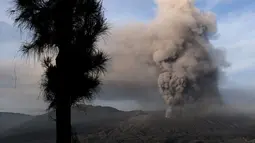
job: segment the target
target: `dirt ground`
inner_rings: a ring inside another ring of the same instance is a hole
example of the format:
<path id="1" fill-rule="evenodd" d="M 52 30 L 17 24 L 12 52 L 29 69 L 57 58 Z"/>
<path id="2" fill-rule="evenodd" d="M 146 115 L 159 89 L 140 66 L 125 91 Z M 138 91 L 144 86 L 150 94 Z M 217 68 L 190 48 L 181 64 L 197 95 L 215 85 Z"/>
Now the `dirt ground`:
<path id="1" fill-rule="evenodd" d="M 135 116 L 115 124 L 119 124 L 108 128 L 106 127 L 99 128 L 93 133 L 89 133 L 86 137 L 82 137 L 82 142 L 91 143 L 253 143 L 255 138 L 255 119 L 249 116 L 245 115 L 228 113 L 229 114 L 216 114 L 214 113 L 192 117 L 193 116 L 187 116 L 179 117 L 168 119 L 164 118 L 164 112 L 147 112 L 142 112 Z"/>

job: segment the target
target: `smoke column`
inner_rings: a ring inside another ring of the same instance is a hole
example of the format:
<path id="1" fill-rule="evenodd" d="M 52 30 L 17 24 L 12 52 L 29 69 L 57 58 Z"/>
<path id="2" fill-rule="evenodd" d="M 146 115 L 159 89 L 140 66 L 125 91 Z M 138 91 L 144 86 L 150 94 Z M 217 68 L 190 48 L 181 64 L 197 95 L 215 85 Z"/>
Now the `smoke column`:
<path id="1" fill-rule="evenodd" d="M 215 104 L 220 102 L 220 98 L 218 88 L 219 74 L 221 69 L 229 65 L 225 60 L 225 56 L 224 52 L 216 48 L 209 42 L 209 38 L 213 36 L 217 33 L 216 18 L 214 14 L 210 12 L 202 12 L 194 6 L 194 1 L 186 0 L 156 0 L 157 8 L 156 16 L 150 23 L 135 23 L 114 29 L 111 33 L 111 40 L 105 45 L 101 45 L 109 51 L 112 57 L 112 61 L 110 66 L 109 73 L 106 77 L 106 80 L 114 80 L 127 81 L 140 84 L 157 83 L 159 88 L 160 93 L 165 102 L 168 107 L 166 114 L 167 118 L 175 107 L 181 107 L 187 103 L 197 103 L 201 101 L 207 105 Z"/>

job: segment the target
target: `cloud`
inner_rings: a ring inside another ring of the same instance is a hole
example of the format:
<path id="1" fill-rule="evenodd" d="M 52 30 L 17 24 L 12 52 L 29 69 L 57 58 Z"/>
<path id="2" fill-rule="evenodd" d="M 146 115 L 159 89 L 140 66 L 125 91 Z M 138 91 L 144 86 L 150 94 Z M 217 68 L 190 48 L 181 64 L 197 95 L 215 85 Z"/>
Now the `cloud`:
<path id="1" fill-rule="evenodd" d="M 1 68 L 0 75 L 1 82 L 0 83 L 4 84 L 5 83 L 10 83 L 9 86 L 12 86 L 10 82 L 4 82 L 3 79 L 7 79 L 5 81 L 11 80 L 13 81 L 16 75 L 17 79 L 17 85 L 33 84 L 37 83 L 38 80 L 42 70 L 39 64 L 34 63 L 34 64 L 31 62 L 19 59 L 18 59 L 10 61 L 6 60 L 5 61 L 1 60 L 0 67 Z"/>
<path id="2" fill-rule="evenodd" d="M 10 8 L 11 4 L 11 0 L 0 0 L 0 21 L 3 21 L 8 23 L 12 23 L 12 20 L 8 17 L 8 13 L 7 12 L 8 8 Z"/>
<path id="3" fill-rule="evenodd" d="M 154 13 L 155 3 L 154 5 L 154 0 L 122 0 L 124 1 L 116 0 L 104 0 L 103 3 L 105 10 L 106 16 L 112 24 L 117 25 L 115 24 L 119 25 L 125 23 L 129 23 L 132 21 L 138 21 L 136 20 L 142 21 L 146 21 L 152 17 L 153 17 Z"/>
<path id="4" fill-rule="evenodd" d="M 195 0 L 196 4 L 201 8 L 204 10 L 211 10 L 215 8 L 219 5 L 222 4 L 230 3 L 234 0 Z"/>
<path id="5" fill-rule="evenodd" d="M 12 25 L 2 21 L 0 21 L 0 42 L 11 42 L 21 40 L 21 35 L 20 31 L 12 26 Z"/>
<path id="6" fill-rule="evenodd" d="M 45 109 L 46 105 L 41 99 L 38 99 L 39 94 L 39 90 L 38 85 L 40 77 L 42 70 L 39 64 L 28 59 L 22 59 L 19 57 L 14 58 L 20 46 L 22 38 L 20 32 L 15 28 L 11 25 L 5 22 L 0 22 L 0 81 L 0 110 L 8 111 L 13 112 L 21 112 L 28 113 L 24 111 L 30 111 L 30 109 L 36 109 L 38 108 Z M 15 77 L 17 77 L 16 84 L 16 89 L 15 86 Z M 2 5 L 3 1 L 0 2 L 0 8 Z M 16 70 L 16 75 L 14 71 L 14 70 Z"/>
<path id="7" fill-rule="evenodd" d="M 245 12 L 241 13 L 233 13 L 228 15 L 228 17 L 221 18 L 219 22 L 218 21 L 219 32 L 220 36 L 218 40 L 212 42 L 216 45 L 216 46 L 225 48 L 227 52 L 227 56 L 228 62 L 229 60 L 232 65 L 230 66 L 232 67 L 227 70 L 228 73 L 235 73 L 240 72 L 249 68 L 253 68 L 253 67 L 255 63 L 255 56 L 254 58 L 255 50 L 254 46 L 255 44 L 255 28 L 253 28 L 253 27 L 255 20 L 255 13 L 253 12 Z"/>
<path id="8" fill-rule="evenodd" d="M 236 84 L 239 86 L 245 86 L 250 85 L 254 86 L 252 82 L 253 76 L 245 74 L 249 71 L 255 70 L 255 46 L 254 48 L 255 42 L 255 30 L 254 26 L 255 20 L 255 12 L 250 10 L 244 11 L 237 11 L 229 13 L 219 17 L 218 26 L 218 33 L 220 34 L 219 39 L 211 42 L 217 47 L 221 47 L 226 50 L 226 54 L 227 60 L 231 63 L 231 67 L 226 70 L 226 75 L 229 80 L 226 84 L 230 85 Z M 249 78 L 246 77 L 249 76 Z"/>
<path id="9" fill-rule="evenodd" d="M 217 6 L 220 2 L 224 1 L 222 0 L 204 0 L 205 2 L 205 8 L 204 9 L 210 10 Z"/>
<path id="10" fill-rule="evenodd" d="M 46 105 L 42 100 L 41 96 L 38 100 L 39 94 L 39 89 L 38 85 L 41 72 L 40 70 L 41 68 L 36 63 L 35 65 L 22 60 L 18 60 L 14 63 L 13 61 L 4 60 L 0 60 L 0 65 L 0 109 L 4 109 L 3 108 L 7 111 L 14 111 L 25 112 L 27 109 L 40 108 L 42 109 L 46 107 Z M 16 88 L 14 88 L 15 86 L 15 76 L 14 69 L 16 63 L 16 71 L 17 81 Z"/>

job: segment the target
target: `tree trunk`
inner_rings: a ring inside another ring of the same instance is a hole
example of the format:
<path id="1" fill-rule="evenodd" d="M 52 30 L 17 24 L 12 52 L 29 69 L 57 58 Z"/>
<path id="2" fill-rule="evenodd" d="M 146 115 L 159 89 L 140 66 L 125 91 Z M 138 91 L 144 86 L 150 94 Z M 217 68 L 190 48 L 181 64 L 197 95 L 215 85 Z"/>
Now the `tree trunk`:
<path id="1" fill-rule="evenodd" d="M 66 93 L 62 93 L 62 95 L 57 97 L 57 101 L 56 116 L 56 133 L 57 131 L 56 140 L 57 138 L 56 142 L 59 143 L 71 143 L 71 111 L 69 102 L 70 102 L 65 94 Z"/>
<path id="2" fill-rule="evenodd" d="M 72 22 L 73 14 L 73 9 L 75 5 L 76 1 L 77 0 L 58 0 L 56 4 L 55 14 L 56 18 L 55 24 L 57 36 L 57 44 L 59 51 L 58 55 L 56 59 L 56 63 L 58 76 L 58 80 L 56 100 L 56 131 L 57 137 L 56 142 L 59 143 L 71 143 L 71 107 L 70 96 L 72 95 L 71 90 L 69 85 L 73 83 L 69 81 L 71 81 L 72 73 L 72 68 L 69 66 L 72 65 L 72 61 L 70 57 L 70 51 L 72 51 L 73 50 L 71 46 L 72 38 L 73 20 Z"/>
<path id="3" fill-rule="evenodd" d="M 56 62 L 58 74 L 58 85 L 56 99 L 56 130 L 57 138 L 56 142 L 59 143 L 71 143 L 71 109 L 70 96 L 71 94 L 70 87 L 68 87 L 69 79 L 71 75 L 68 75 L 68 72 L 67 67 L 68 69 L 68 63 L 66 63 L 66 57 L 64 53 L 60 52 L 59 53 L 56 59 Z"/>

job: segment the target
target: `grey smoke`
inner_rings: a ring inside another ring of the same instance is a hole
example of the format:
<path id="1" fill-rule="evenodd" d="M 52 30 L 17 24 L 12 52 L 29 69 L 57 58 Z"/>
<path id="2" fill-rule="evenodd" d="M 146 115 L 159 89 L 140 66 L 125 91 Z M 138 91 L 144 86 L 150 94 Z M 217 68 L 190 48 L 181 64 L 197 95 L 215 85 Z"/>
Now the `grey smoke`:
<path id="1" fill-rule="evenodd" d="M 106 43 L 100 43 L 102 47 L 108 51 L 112 57 L 112 60 L 109 68 L 109 72 L 105 78 L 106 81 L 125 82 L 133 83 L 137 85 L 152 85 L 158 81 L 158 85 L 160 93 L 166 104 L 171 107 L 185 104 L 187 102 L 192 102 L 206 99 L 202 97 L 212 97 L 219 101 L 218 82 L 221 69 L 230 65 L 225 60 L 225 54 L 223 50 L 217 49 L 210 43 L 209 38 L 217 34 L 216 16 L 210 12 L 205 12 L 201 11 L 194 6 L 194 1 L 186 0 L 156 0 L 157 8 L 156 16 L 150 23 L 135 23 L 113 29 L 110 36 L 111 36 Z M 136 95 L 143 96 L 146 100 L 146 95 Z"/>

